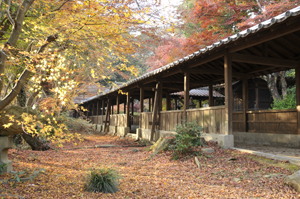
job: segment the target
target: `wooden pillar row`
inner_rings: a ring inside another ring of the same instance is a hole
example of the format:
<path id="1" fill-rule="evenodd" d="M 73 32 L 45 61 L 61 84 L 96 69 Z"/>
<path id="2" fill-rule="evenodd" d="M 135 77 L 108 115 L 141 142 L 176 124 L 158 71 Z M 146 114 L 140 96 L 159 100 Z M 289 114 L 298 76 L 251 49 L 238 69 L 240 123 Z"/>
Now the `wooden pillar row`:
<path id="1" fill-rule="evenodd" d="M 232 61 L 230 53 L 229 53 L 227 49 L 225 52 L 224 61 L 224 70 L 225 88 L 225 134 L 227 135 L 231 135 L 232 133 L 232 119 L 233 107 L 233 103 L 232 82 Z"/>

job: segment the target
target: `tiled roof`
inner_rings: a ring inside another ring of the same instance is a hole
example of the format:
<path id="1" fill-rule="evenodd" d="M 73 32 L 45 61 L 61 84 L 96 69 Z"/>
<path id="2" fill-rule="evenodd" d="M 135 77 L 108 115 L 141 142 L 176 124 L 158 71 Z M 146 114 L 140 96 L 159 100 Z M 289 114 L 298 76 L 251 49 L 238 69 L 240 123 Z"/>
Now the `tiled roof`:
<path id="1" fill-rule="evenodd" d="M 209 91 L 207 87 L 202 87 L 204 88 L 192 89 L 190 90 L 189 93 L 190 96 L 194 96 L 209 97 Z M 216 91 L 213 91 L 213 97 L 220 97 L 224 98 L 225 96 Z M 182 91 L 180 92 L 173 93 L 170 95 L 182 95 L 185 93 Z"/>
<path id="2" fill-rule="evenodd" d="M 142 80 L 158 74 L 162 72 L 172 68 L 178 65 L 186 62 L 192 59 L 200 56 L 216 48 L 229 44 L 230 42 L 234 42 L 239 39 L 242 38 L 246 37 L 251 34 L 257 32 L 262 29 L 268 28 L 277 23 L 279 23 L 283 21 L 292 16 L 298 16 L 300 13 L 300 6 L 297 7 L 292 9 L 288 11 L 270 19 L 263 22 L 247 29 L 229 37 L 221 40 L 212 44 L 212 45 L 208 46 L 181 59 L 175 61 L 167 65 L 153 71 L 147 73 L 126 83 L 126 84 L 120 87 L 110 91 L 106 93 L 101 94 L 97 96 L 92 97 L 86 100 L 85 102 L 90 101 L 104 95 L 111 93 Z"/>

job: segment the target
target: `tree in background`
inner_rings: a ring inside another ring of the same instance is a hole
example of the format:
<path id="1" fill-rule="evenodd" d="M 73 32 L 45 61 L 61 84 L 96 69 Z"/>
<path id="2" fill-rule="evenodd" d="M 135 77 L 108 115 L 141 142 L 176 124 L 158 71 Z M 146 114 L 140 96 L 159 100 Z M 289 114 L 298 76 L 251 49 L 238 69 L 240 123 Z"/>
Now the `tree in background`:
<path id="1" fill-rule="evenodd" d="M 178 10 L 180 15 L 179 20 L 181 23 L 175 30 L 171 30 L 171 34 L 163 39 L 162 45 L 157 48 L 153 56 L 149 58 L 148 62 L 151 70 L 156 69 L 190 54 L 200 49 L 213 43 L 266 20 L 295 7 L 299 5 L 300 1 L 298 0 L 275 0 L 271 1 L 261 0 L 249 0 L 245 1 L 233 0 L 185 0 Z M 285 79 L 286 75 L 286 71 L 282 71 L 280 72 L 274 73 L 262 76 L 262 77 L 267 83 L 271 94 L 275 101 L 285 98 L 287 91 L 287 84 Z M 281 95 L 277 86 L 278 85 L 277 81 L 280 81 Z"/>

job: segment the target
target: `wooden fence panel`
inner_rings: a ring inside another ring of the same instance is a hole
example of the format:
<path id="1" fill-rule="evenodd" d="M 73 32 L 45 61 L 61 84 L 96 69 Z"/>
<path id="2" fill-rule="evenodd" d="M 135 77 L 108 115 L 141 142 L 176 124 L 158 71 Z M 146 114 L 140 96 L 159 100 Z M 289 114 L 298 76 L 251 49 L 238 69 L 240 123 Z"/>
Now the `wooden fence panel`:
<path id="1" fill-rule="evenodd" d="M 270 133 L 296 134 L 298 133 L 297 130 L 297 114 L 296 110 L 290 110 L 275 110 L 253 111 L 249 111 L 247 112 L 247 116 L 248 132 Z"/>

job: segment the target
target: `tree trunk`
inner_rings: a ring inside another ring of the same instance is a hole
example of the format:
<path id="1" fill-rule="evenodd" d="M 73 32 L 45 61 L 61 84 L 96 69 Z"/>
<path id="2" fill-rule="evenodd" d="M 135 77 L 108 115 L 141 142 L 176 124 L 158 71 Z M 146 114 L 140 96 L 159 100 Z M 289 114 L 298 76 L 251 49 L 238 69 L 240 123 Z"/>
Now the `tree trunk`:
<path id="1" fill-rule="evenodd" d="M 43 151 L 49 150 L 50 149 L 49 145 L 46 145 L 48 144 L 42 142 L 38 137 L 31 135 L 33 134 L 24 133 L 24 132 L 21 134 L 25 141 L 31 146 L 32 150 Z"/>
<path id="2" fill-rule="evenodd" d="M 273 98 L 273 100 L 279 100 L 281 99 L 281 95 L 280 97 L 277 87 L 277 80 L 279 73 L 274 73 L 272 74 L 264 75 L 262 78 L 266 81 L 270 92 Z"/>
<path id="3" fill-rule="evenodd" d="M 281 87 L 282 91 L 282 95 L 283 99 L 284 99 L 287 93 L 287 83 L 285 78 L 286 76 L 286 71 L 281 71 L 280 74 L 280 80 L 282 88 Z"/>
<path id="4" fill-rule="evenodd" d="M 6 108 L 0 113 L 1 118 L 0 123 L 0 136 L 16 135 L 21 134 L 25 141 L 31 146 L 33 150 L 47 150 L 51 148 L 47 145 L 48 144 L 42 142 L 39 138 L 30 134 L 23 132 L 23 130 L 22 126 L 15 122 L 11 122 L 8 116 L 5 115 L 14 115 L 14 120 L 19 120 L 23 119 L 21 117 L 22 113 L 36 114 L 33 110 L 27 107 L 14 106 L 10 106 Z M 6 128 L 2 125 L 10 123 L 13 124 L 7 128 Z"/>

